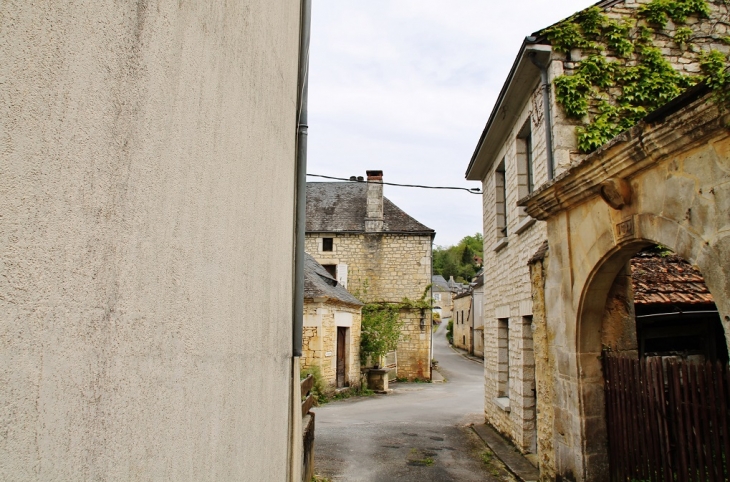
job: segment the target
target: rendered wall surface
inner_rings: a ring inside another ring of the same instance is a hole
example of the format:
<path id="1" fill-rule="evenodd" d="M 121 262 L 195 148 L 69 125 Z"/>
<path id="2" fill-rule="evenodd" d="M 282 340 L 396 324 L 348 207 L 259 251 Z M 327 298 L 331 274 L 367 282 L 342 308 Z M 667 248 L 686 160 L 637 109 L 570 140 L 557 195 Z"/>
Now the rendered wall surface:
<path id="1" fill-rule="evenodd" d="M 419 300 L 431 282 L 431 235 L 307 233 L 305 250 L 322 265 L 347 265 L 347 289 L 363 302 L 401 302 L 404 298 Z M 431 315 L 429 309 L 422 313 L 418 310 L 401 310 L 401 319 L 403 323 L 402 336 L 397 349 L 399 377 L 416 378 L 430 378 L 430 359 Z M 333 237 L 333 251 L 322 252 L 322 236 Z"/>
<path id="2" fill-rule="evenodd" d="M 287 476 L 291 372 L 291 323 L 295 137 L 300 2 L 279 0 L 245 0 L 237 2 L 143 1 L 9 2 L 0 4 L 0 171 L 0 480 L 285 480 Z"/>

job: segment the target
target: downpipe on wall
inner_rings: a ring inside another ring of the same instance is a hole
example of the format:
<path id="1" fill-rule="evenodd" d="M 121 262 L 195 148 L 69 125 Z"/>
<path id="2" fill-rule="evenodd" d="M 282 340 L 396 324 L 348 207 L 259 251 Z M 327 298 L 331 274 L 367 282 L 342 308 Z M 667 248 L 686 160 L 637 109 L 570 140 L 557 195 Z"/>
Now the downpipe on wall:
<path id="1" fill-rule="evenodd" d="M 298 482 L 302 481 L 303 448 L 300 379 L 300 358 L 302 353 L 304 295 L 304 255 L 306 212 L 306 190 L 308 111 L 308 89 L 309 57 L 311 30 L 311 0 L 301 0 L 300 13 L 299 71 L 298 73 L 297 98 L 296 167 L 295 222 L 294 259 L 294 276 L 292 332 L 291 396 L 290 429 L 291 439 L 289 444 L 290 450 L 290 461 L 289 478 L 290 482 Z"/>
<path id="2" fill-rule="evenodd" d="M 543 94 L 543 101 L 544 117 L 546 141 L 546 146 L 548 173 L 548 181 L 554 179 L 554 161 L 553 150 L 552 121 L 550 95 L 550 86 L 548 74 L 548 66 L 539 62 L 534 51 L 528 54 L 531 61 L 540 71 Z M 532 38 L 528 36 L 528 41 Z"/>

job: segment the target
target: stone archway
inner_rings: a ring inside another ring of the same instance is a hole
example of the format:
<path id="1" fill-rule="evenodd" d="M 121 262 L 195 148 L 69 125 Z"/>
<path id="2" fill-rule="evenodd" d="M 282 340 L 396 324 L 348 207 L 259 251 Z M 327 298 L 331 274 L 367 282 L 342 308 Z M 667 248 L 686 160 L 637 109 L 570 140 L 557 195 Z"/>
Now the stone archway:
<path id="1" fill-rule="evenodd" d="M 720 258 L 700 237 L 688 232 L 674 221 L 648 214 L 633 217 L 635 237 L 626 237 L 601 255 L 601 246 L 607 246 L 599 239 L 588 251 L 589 257 L 598 259 L 584 282 L 576 315 L 576 355 L 578 379 L 579 402 L 584 480 L 596 481 L 609 479 L 608 466 L 607 435 L 604 394 L 604 381 L 600 359 L 603 347 L 601 334 L 606 329 L 604 315 L 609 293 L 615 281 L 632 257 L 643 248 L 655 244 L 662 244 L 693 264 L 697 265 L 702 272 L 713 272 L 712 268 L 720 263 Z M 723 293 L 723 286 L 716 286 L 717 279 L 705 280 L 712 293 Z M 724 324 L 726 343 L 730 346 L 727 317 Z"/>

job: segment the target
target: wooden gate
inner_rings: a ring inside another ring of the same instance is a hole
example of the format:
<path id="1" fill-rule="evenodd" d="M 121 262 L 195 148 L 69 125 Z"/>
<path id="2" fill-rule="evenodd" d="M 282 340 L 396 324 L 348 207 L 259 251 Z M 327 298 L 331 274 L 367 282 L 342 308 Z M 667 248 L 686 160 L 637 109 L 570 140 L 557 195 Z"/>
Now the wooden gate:
<path id="1" fill-rule="evenodd" d="M 730 377 L 726 364 L 716 363 L 693 364 L 679 359 L 664 359 L 657 357 L 641 359 L 633 359 L 604 351 L 603 361 L 611 481 L 720 482 L 730 480 Z"/>

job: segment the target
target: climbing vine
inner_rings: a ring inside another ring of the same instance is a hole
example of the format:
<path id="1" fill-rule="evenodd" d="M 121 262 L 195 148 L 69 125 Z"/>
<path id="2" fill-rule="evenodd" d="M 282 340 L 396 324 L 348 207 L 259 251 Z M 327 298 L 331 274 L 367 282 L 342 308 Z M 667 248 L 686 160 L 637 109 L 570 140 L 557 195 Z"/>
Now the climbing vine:
<path id="1" fill-rule="evenodd" d="M 360 353 L 361 359 L 364 363 L 369 356 L 373 362 L 377 363 L 389 352 L 395 350 L 401 335 L 402 322 L 399 315 L 402 310 L 421 310 L 421 317 L 431 310 L 431 299 L 427 296 L 432 285 L 428 285 L 419 300 L 412 300 L 405 298 L 398 303 L 372 302 L 364 305 L 362 311 Z"/>
<path id="2" fill-rule="evenodd" d="M 665 104 L 688 88 L 703 81 L 717 92 L 722 92 L 730 82 L 728 56 L 716 50 L 702 51 L 691 43 L 698 34 L 688 25 L 684 24 L 690 16 L 707 17 L 710 13 L 708 0 L 653 0 L 637 9 L 637 18 L 610 19 L 600 8 L 594 6 L 542 31 L 556 51 L 566 53 L 569 61 L 571 50 L 580 49 L 583 58 L 574 62 L 573 72 L 556 78 L 554 82 L 556 99 L 569 117 L 581 120 L 583 124 L 576 129 L 579 150 L 584 153 L 593 151 L 621 132 L 633 126 L 651 111 Z M 678 47 L 691 54 L 699 63 L 701 71 L 695 75 L 686 75 L 676 71 L 666 58 L 661 49 L 653 44 L 659 34 L 671 39 Z M 670 18 L 676 27 L 672 36 L 664 30 Z M 717 42 L 727 42 L 726 37 L 717 37 Z"/>

